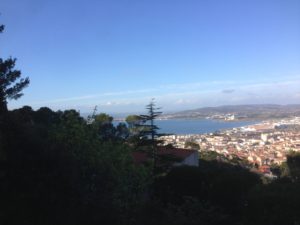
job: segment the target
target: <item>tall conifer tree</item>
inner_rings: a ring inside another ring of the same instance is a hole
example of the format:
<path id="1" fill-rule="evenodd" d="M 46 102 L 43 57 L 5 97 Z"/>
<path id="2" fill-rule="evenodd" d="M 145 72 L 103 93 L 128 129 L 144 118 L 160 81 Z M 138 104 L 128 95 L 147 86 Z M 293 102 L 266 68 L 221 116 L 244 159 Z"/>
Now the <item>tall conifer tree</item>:
<path id="1" fill-rule="evenodd" d="M 156 167 L 157 155 L 157 145 L 159 142 L 156 138 L 160 136 L 158 133 L 159 128 L 154 124 L 155 120 L 158 116 L 162 114 L 163 113 L 159 111 L 157 111 L 161 109 L 157 107 L 156 106 L 154 99 L 152 99 L 148 105 L 146 107 L 147 111 L 148 109 L 148 114 L 144 115 L 139 115 L 143 122 L 143 125 L 141 125 L 143 128 L 140 133 L 141 138 L 148 144 L 151 146 L 151 153 L 154 164 L 154 167 Z"/>

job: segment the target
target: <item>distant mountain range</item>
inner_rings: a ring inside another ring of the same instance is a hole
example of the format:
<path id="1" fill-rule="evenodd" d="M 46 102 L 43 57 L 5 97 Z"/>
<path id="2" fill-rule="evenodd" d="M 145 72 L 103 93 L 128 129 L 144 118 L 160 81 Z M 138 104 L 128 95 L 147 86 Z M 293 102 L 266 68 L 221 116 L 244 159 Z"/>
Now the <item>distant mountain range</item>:
<path id="1" fill-rule="evenodd" d="M 201 119 L 205 118 L 216 119 L 221 119 L 232 120 L 233 117 L 235 121 L 236 120 L 246 120 L 269 119 L 274 119 L 290 117 L 295 116 L 300 116 L 300 104 L 294 105 L 287 105 L 265 104 L 255 104 L 251 105 L 229 105 L 214 107 L 208 107 L 182 111 L 170 114 L 165 114 L 160 117 L 163 119 Z M 231 116 L 234 115 L 234 117 Z"/>

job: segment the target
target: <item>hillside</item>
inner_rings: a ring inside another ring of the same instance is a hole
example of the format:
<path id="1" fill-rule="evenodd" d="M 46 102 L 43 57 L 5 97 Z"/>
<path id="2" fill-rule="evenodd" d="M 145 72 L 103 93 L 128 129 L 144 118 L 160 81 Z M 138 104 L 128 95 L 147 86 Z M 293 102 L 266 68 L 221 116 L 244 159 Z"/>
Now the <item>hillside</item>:
<path id="1" fill-rule="evenodd" d="M 207 118 L 218 119 L 223 119 L 229 114 L 235 114 L 235 119 L 240 120 L 266 119 L 284 118 L 295 116 L 300 116 L 300 105 L 286 105 L 264 104 L 254 104 L 252 105 L 230 105 L 214 107 L 208 107 L 191 110 L 182 111 L 170 114 L 165 114 L 162 118 L 169 119 L 192 119 L 190 118 L 197 119 Z"/>

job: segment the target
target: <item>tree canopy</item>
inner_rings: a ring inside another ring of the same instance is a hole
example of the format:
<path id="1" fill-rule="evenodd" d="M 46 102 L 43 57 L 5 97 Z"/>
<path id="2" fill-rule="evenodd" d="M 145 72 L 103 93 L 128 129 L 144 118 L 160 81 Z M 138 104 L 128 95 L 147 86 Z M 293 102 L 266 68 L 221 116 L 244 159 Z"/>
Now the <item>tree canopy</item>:
<path id="1" fill-rule="evenodd" d="M 7 112 L 7 101 L 10 100 L 14 99 L 15 100 L 19 98 L 23 95 L 22 90 L 26 87 L 28 86 L 29 82 L 30 82 L 28 77 L 24 78 L 21 78 L 21 71 L 16 69 L 15 68 L 16 59 L 11 58 L 5 59 L 0 58 L 0 115 L 6 112 Z M 0 34 L 4 29 L 4 25 L 0 26 Z"/>

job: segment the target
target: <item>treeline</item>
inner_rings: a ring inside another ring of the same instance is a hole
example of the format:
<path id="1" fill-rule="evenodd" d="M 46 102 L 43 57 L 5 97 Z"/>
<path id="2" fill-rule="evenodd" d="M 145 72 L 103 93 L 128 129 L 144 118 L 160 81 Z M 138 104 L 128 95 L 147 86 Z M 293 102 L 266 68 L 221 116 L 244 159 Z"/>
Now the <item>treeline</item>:
<path id="1" fill-rule="evenodd" d="M 118 131 L 118 127 L 114 128 L 110 122 L 96 120 L 90 125 L 74 110 L 69 110 L 62 112 L 54 112 L 47 108 L 42 108 L 34 112 L 29 106 L 12 111 L 3 116 L 1 122 L 1 170 L 0 174 L 1 184 L 1 212 L 0 217 L 4 224 L 121 224 L 121 220 L 128 224 L 131 212 L 138 208 L 150 178 L 147 168 L 134 165 L 130 153 L 131 149 L 121 141 L 123 137 Z"/>
<path id="2" fill-rule="evenodd" d="M 215 224 L 297 224 L 300 220 L 300 155 L 295 153 L 289 156 L 285 167 L 278 179 L 273 181 L 263 180 L 259 176 L 238 165 L 221 162 L 207 156 L 200 160 L 199 167 L 176 167 L 166 173 L 153 173 L 153 163 L 138 166 L 130 155 L 132 151 L 144 151 L 147 145 L 152 150 L 150 142 L 140 148 L 131 134 L 142 128 L 131 123 L 113 126 L 111 117 L 106 114 L 95 115 L 94 121 L 89 122 L 83 118 L 74 110 L 59 111 L 55 112 L 45 107 L 35 111 L 28 107 L 24 107 L 1 115 L 0 152 L 1 209 L 0 218 L 1 224 L 49 224 L 76 225 L 111 224 L 130 225 L 138 224 L 153 225 L 168 224 L 172 225 Z"/>

